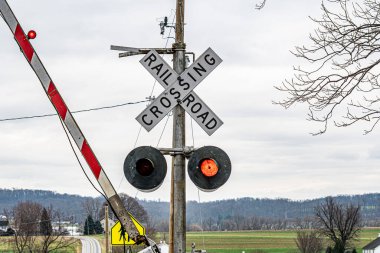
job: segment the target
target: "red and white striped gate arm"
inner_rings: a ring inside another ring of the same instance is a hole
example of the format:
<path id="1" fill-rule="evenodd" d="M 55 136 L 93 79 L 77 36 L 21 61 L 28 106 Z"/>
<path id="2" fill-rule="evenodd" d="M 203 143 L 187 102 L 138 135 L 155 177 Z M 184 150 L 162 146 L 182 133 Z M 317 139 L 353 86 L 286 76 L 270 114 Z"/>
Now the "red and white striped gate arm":
<path id="1" fill-rule="evenodd" d="M 47 72 L 41 61 L 24 32 L 11 9 L 6 0 L 0 0 L 0 11 L 5 21 L 14 35 L 14 37 L 25 57 L 39 79 L 46 93 L 57 112 L 67 128 L 90 168 L 110 203 L 113 209 L 130 236 L 135 242 L 138 235 L 137 229 L 133 226 L 129 216 L 130 214 L 125 210 L 119 197 L 102 167 L 80 129 L 74 118 Z"/>
<path id="2" fill-rule="evenodd" d="M 38 56 L 24 32 L 9 6 L 5 0 L 0 0 L 0 10 L 6 22 L 14 35 L 14 37 L 27 60 L 39 79 L 45 91 L 60 117 L 68 129 L 75 142 L 99 183 L 108 198 L 112 197 L 116 193 L 105 173 L 79 127 L 65 103 Z"/>

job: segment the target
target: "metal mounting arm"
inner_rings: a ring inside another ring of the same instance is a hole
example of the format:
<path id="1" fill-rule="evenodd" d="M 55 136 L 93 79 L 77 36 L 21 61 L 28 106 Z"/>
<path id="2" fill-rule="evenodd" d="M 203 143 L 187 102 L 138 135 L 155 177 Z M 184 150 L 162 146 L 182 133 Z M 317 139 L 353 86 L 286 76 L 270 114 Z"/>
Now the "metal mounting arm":
<path id="1" fill-rule="evenodd" d="M 190 146 L 187 146 L 183 148 L 158 148 L 159 151 L 164 155 L 186 155 L 184 156 L 189 157 L 194 151 L 195 150 L 194 147 Z"/>
<path id="2" fill-rule="evenodd" d="M 152 50 L 155 50 L 157 53 L 162 54 L 174 54 L 175 51 L 184 51 L 184 49 L 170 48 L 137 48 L 131 47 L 119 46 L 111 45 L 110 49 L 112 50 L 119 51 L 126 51 L 122 53 L 119 53 L 119 58 L 138 55 L 145 54 L 146 54 Z M 188 54 L 192 55 L 192 59 L 194 63 L 195 60 L 195 54 L 192 52 L 187 52 L 184 54 Z"/>
<path id="3" fill-rule="evenodd" d="M 136 55 L 142 54 L 146 54 L 150 51 L 154 49 L 155 50 L 160 54 L 173 54 L 175 50 L 172 48 L 140 48 L 128 47 L 111 45 L 111 50 L 123 51 L 127 51 L 119 54 L 119 58 Z"/>

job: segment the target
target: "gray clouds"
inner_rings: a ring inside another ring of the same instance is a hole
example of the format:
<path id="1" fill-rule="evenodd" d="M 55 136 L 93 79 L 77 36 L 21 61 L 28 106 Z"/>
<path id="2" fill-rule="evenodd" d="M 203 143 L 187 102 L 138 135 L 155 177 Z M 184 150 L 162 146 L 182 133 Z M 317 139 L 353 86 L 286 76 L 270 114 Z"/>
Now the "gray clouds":
<path id="1" fill-rule="evenodd" d="M 378 178 L 376 166 L 380 149 L 375 140 L 379 137 L 376 131 L 364 137 L 361 128 L 337 129 L 331 128 L 325 135 L 313 137 L 308 134 L 319 126 L 305 120 L 307 111 L 303 105 L 289 110 L 271 104 L 282 95 L 272 87 L 292 75 L 292 65 L 300 64 L 288 51 L 307 42 L 307 38 L 314 26 L 308 17 L 320 14 L 318 1 L 270 1 L 262 11 L 255 11 L 253 1 L 197 1 L 186 2 L 186 37 L 187 49 L 199 55 L 210 46 L 223 60 L 222 64 L 196 88 L 196 92 L 218 115 L 226 123 L 210 138 L 193 121 L 195 146 L 213 145 L 221 147 L 230 155 L 233 165 L 233 172 L 227 184 L 213 193 L 201 193 L 201 200 L 242 197 L 283 197 L 301 199 L 348 193 L 361 193 L 378 191 Z M 53 1 L 43 0 L 27 1 L 15 0 L 9 2 L 25 30 L 36 29 L 38 36 L 32 43 L 71 110 L 142 100 L 150 94 L 154 81 L 148 72 L 138 63 L 140 56 L 118 59 L 117 52 L 108 50 L 111 44 L 140 47 L 163 47 L 166 42 L 159 34 L 158 18 L 171 14 L 175 1 Z M 37 188 L 86 195 L 98 195 L 88 183 L 76 162 L 57 117 L 0 123 L 0 168 L 3 175 L 0 179 L 1 188 Z M 144 103 L 116 109 L 78 114 L 75 117 L 117 190 L 135 196 L 138 192 L 123 179 L 122 164 L 127 153 L 133 149 L 140 127 L 134 118 L 145 108 Z M 6 24 L 0 21 L 0 114 L 0 118 L 49 113 L 54 111 L 34 74 L 21 54 Z M 165 119 L 149 133 L 142 131 L 136 145 L 156 146 L 165 124 Z M 150 199 L 169 199 L 169 170 L 166 180 L 160 189 L 150 194 L 138 193 L 138 197 Z M 171 118 L 158 146 L 167 147 L 171 145 Z M 187 188 L 187 199 L 197 199 L 197 189 L 188 179 Z M 190 118 L 187 120 L 187 144 L 192 145 Z M 154 95 L 161 93 L 162 87 L 155 86 Z M 171 60 L 165 57 L 170 65 Z"/>

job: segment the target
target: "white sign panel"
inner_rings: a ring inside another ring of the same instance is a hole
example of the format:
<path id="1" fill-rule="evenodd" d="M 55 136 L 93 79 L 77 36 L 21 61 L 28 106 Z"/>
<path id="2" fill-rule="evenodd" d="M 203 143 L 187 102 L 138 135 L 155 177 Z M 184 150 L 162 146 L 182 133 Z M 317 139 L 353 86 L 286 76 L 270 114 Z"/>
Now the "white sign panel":
<path id="1" fill-rule="evenodd" d="M 201 127 L 208 135 L 212 135 L 223 123 L 221 119 L 204 103 L 194 91 L 191 91 L 184 99 L 181 104 L 181 105 L 187 112 Z M 167 87 L 170 83 L 174 83 L 177 79 L 178 75 L 167 63 L 154 49 L 144 56 L 144 58 L 140 62 L 165 89 L 167 89 Z M 150 66 L 148 66 L 153 60 L 155 64 Z"/>
<path id="2" fill-rule="evenodd" d="M 168 86 L 176 81 L 178 77 L 178 75 L 166 62 L 155 50 L 151 50 L 150 52 L 143 57 L 140 61 L 140 62 L 148 71 L 164 88 L 166 90 Z"/>
<path id="3" fill-rule="evenodd" d="M 163 63 L 156 58 L 152 56 L 154 54 L 148 54 L 148 57 L 143 57 L 144 65 L 147 65 L 149 72 L 158 77 L 158 81 L 163 83 L 167 86 L 166 90 L 149 105 L 136 119 L 148 132 L 156 125 L 179 103 L 184 100 L 189 93 L 206 77 L 223 61 L 221 59 L 210 47 L 187 69 L 179 76 L 173 79 L 173 73 L 166 68 L 165 70 Z M 198 115 L 199 122 L 203 122 L 210 127 L 216 119 L 208 118 L 209 114 L 205 113 L 202 115 Z M 187 107 L 193 112 L 199 113 L 201 111 L 200 104 L 195 107 L 195 98 L 193 102 L 191 96 L 187 102 Z M 171 83 L 168 81 L 174 81 Z"/>

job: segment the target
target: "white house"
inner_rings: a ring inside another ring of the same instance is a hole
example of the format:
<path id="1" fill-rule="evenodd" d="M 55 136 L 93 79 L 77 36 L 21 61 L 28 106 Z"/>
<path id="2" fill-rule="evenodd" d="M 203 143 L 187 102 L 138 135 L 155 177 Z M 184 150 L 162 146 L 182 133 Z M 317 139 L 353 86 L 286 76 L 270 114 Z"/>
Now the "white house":
<path id="1" fill-rule="evenodd" d="M 380 235 L 379 233 L 379 237 L 374 240 L 365 246 L 363 247 L 363 251 L 361 252 L 366 253 L 380 253 Z"/>
<path id="2" fill-rule="evenodd" d="M 110 231 L 111 229 L 115 224 L 115 221 L 111 220 L 113 219 L 108 219 L 108 223 L 109 229 Z M 105 218 L 100 221 L 100 222 L 104 230 L 105 230 Z"/>

